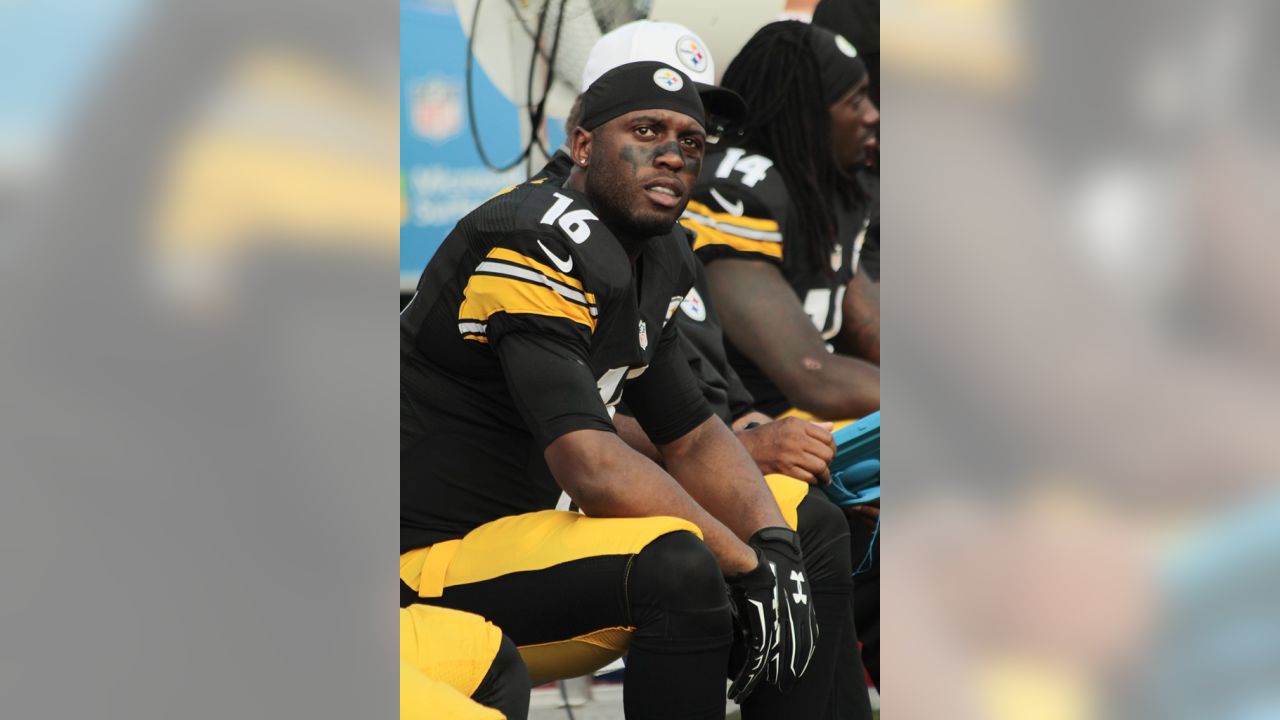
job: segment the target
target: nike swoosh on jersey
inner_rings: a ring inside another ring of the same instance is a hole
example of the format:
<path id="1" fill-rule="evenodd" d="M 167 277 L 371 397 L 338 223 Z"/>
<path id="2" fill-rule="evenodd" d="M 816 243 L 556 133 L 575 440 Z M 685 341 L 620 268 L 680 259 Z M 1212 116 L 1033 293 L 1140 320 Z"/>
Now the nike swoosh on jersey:
<path id="1" fill-rule="evenodd" d="M 563 260 L 558 257 L 543 244 L 541 240 L 538 240 L 537 243 L 542 250 L 548 257 L 558 270 L 565 273 L 571 273 L 573 265 L 573 257 Z"/>
<path id="2" fill-rule="evenodd" d="M 744 213 L 744 204 L 742 200 L 739 200 L 734 203 L 730 203 L 726 198 L 713 188 L 710 192 L 714 199 L 723 207 L 725 211 L 734 216 L 741 217 Z"/>

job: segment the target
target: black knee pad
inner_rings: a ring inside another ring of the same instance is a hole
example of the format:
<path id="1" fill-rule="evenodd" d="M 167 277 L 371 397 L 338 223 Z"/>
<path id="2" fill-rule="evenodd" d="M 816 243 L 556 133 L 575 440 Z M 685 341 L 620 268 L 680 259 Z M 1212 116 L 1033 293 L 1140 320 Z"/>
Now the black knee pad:
<path id="1" fill-rule="evenodd" d="M 527 718 L 530 697 L 530 680 L 527 668 L 514 642 L 504 634 L 499 649 L 485 676 L 471 697 L 480 704 L 497 709 L 511 720 Z"/>
<path id="2" fill-rule="evenodd" d="M 731 618 L 725 587 L 718 562 L 703 542 L 690 532 L 678 531 L 661 536 L 642 549 L 633 559 L 627 581 L 627 596 L 633 624 L 637 629 L 635 636 L 652 635 L 668 638 L 692 638 L 729 637 L 731 630 Z"/>
<path id="3" fill-rule="evenodd" d="M 812 487 L 797 509 L 798 521 L 798 531 L 806 570 L 815 589 L 827 588 L 852 590 L 852 579 L 853 562 L 851 557 L 848 522 L 843 511 L 837 506 L 818 488 Z"/>

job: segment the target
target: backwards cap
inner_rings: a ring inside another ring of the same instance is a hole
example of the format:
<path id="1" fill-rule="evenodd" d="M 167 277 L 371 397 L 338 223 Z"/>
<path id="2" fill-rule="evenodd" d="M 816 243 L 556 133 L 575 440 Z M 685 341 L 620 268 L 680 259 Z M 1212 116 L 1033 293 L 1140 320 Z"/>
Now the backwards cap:
<path id="1" fill-rule="evenodd" d="M 583 71 L 581 88 L 583 92 L 606 72 L 621 65 L 641 61 L 658 61 L 679 70 L 687 76 L 701 95 L 706 111 L 732 122 L 739 122 L 746 115 L 746 104 L 736 92 L 715 85 L 715 64 L 709 49 L 699 36 L 688 28 L 678 23 L 647 20 L 638 20 L 623 25 L 604 35 L 593 45 Z"/>
<path id="2" fill-rule="evenodd" d="M 581 127 L 589 131 L 619 116 L 633 111 L 647 109 L 664 109 L 688 115 L 702 125 L 705 121 L 705 111 L 697 89 L 687 76 L 665 63 L 653 61 L 644 61 L 625 64 L 608 71 L 595 80 L 582 95 Z"/>
<path id="3" fill-rule="evenodd" d="M 867 75 L 867 71 L 854 46 L 844 37 L 819 26 L 811 25 L 810 45 L 818 62 L 825 101 L 829 104 L 836 102 L 847 93 Z"/>

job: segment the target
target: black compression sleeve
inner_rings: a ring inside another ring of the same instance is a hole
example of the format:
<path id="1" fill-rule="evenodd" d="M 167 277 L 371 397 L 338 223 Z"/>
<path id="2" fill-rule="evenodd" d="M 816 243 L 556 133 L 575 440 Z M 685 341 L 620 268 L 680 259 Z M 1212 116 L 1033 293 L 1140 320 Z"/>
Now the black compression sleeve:
<path id="1" fill-rule="evenodd" d="M 522 418 L 540 446 L 544 448 L 557 438 L 569 432 L 582 429 L 593 429 L 616 432 L 600 396 L 590 369 L 577 352 L 555 336 L 531 333 L 517 332 L 504 334 L 493 350 L 498 354 L 514 402 Z"/>

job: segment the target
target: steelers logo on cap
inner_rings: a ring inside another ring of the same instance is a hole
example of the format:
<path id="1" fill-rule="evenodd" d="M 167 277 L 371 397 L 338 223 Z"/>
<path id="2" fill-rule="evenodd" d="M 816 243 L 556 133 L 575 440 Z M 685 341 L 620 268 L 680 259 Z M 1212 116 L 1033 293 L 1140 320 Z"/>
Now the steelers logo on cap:
<path id="1" fill-rule="evenodd" d="M 706 69 L 708 60 L 708 53 L 698 40 L 691 35 L 684 35 L 676 42 L 676 53 L 681 63 L 691 70 L 700 73 Z"/>
<path id="2" fill-rule="evenodd" d="M 856 57 L 857 53 L 854 47 L 844 36 L 837 34 L 835 37 L 835 43 L 837 47 L 842 53 L 851 58 Z"/>
<path id="3" fill-rule="evenodd" d="M 679 73 L 669 68 L 664 67 L 657 70 L 653 75 L 653 79 L 656 85 L 665 90 L 673 92 L 679 91 L 683 86 L 683 79 Z"/>

